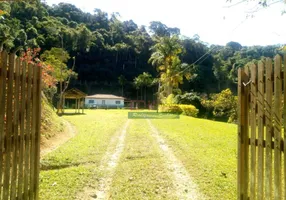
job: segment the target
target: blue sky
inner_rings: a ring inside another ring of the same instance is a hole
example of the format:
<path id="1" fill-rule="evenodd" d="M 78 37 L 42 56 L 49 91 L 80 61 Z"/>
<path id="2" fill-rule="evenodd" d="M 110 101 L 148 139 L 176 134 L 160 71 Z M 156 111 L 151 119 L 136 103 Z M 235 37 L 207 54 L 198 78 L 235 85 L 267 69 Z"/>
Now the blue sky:
<path id="1" fill-rule="evenodd" d="M 282 3 L 277 3 L 266 9 L 262 9 L 258 12 L 254 13 L 255 17 L 246 19 L 247 14 L 254 8 L 253 2 L 246 3 L 234 6 L 230 3 L 226 3 L 226 0 L 148 0 L 60 0 L 45 0 L 49 5 L 56 4 L 60 2 L 65 2 L 73 4 L 82 9 L 83 11 L 92 13 L 94 8 L 98 8 L 108 13 L 119 12 L 121 16 L 121 20 L 127 20 L 131 19 L 139 25 L 144 25 L 148 26 L 150 21 L 160 21 L 170 27 L 177 27 L 181 29 L 181 34 L 190 37 L 198 33 L 201 40 L 210 44 L 219 44 L 223 45 L 230 41 L 235 41 L 240 43 L 245 46 L 254 45 L 286 44 L 286 30 L 285 26 L 286 18 L 286 14 L 281 16 L 281 12 L 286 6 Z M 234 0 L 232 2 L 238 2 Z"/>

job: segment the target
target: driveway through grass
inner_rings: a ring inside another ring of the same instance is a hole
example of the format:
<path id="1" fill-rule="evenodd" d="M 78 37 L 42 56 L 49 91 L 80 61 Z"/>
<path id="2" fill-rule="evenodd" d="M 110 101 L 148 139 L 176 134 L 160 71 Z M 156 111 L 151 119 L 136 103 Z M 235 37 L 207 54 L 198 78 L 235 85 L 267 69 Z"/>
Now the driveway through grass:
<path id="1" fill-rule="evenodd" d="M 119 199 L 235 199 L 236 187 L 236 126 L 234 125 L 187 117 L 183 116 L 179 119 L 158 119 L 148 121 L 144 119 L 127 119 L 127 110 L 88 110 L 86 115 L 75 115 L 63 116 L 77 128 L 78 134 L 73 138 L 53 152 L 49 153 L 41 160 L 42 166 L 40 176 L 41 180 L 40 191 L 41 199 Z"/>

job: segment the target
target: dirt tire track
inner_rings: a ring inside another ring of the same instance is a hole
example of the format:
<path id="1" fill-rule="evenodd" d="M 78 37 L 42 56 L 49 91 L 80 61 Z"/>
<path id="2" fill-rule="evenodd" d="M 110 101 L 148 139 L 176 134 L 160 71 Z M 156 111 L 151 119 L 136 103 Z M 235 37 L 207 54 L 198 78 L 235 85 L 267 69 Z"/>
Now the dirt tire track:
<path id="1" fill-rule="evenodd" d="M 111 140 L 106 152 L 102 159 L 100 164 L 99 169 L 104 175 L 103 177 L 99 179 L 99 184 L 97 188 L 93 188 L 89 187 L 84 189 L 84 193 L 77 198 L 77 199 L 86 200 L 94 200 L 94 199 L 98 200 L 109 199 L 109 192 L 115 170 L 121 155 L 124 149 L 125 144 L 125 140 L 127 128 L 129 126 L 130 120 L 127 120 L 127 121 L 121 129 L 115 135 Z"/>
<path id="2" fill-rule="evenodd" d="M 176 190 L 177 196 L 180 199 L 189 199 L 193 200 L 208 199 L 199 193 L 197 185 L 193 182 L 191 177 L 183 165 L 180 160 L 177 159 L 173 152 L 171 148 L 169 148 L 165 141 L 160 135 L 158 131 L 153 125 L 150 120 L 147 120 L 152 132 L 152 134 L 151 134 L 156 140 L 163 153 L 166 159 L 166 163 L 168 170 L 172 172 L 174 184 Z"/>

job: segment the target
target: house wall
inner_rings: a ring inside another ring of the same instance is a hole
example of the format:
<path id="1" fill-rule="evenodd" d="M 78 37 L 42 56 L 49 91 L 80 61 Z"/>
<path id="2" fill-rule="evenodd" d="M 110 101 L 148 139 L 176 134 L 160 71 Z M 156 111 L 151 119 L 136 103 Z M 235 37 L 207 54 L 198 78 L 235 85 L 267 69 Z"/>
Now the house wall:
<path id="1" fill-rule="evenodd" d="M 124 100 L 119 99 L 100 99 L 90 98 L 86 98 L 85 101 L 85 105 L 88 107 L 90 107 L 95 104 L 99 107 L 105 107 L 106 105 L 107 109 L 109 107 L 113 108 L 112 107 L 116 108 L 119 107 L 123 107 L 124 105 Z M 118 104 L 116 104 L 116 100 L 117 101 L 121 102 Z M 90 100 L 92 100 L 95 102 L 90 102 Z M 105 104 L 103 104 L 103 100 L 105 101 Z"/>

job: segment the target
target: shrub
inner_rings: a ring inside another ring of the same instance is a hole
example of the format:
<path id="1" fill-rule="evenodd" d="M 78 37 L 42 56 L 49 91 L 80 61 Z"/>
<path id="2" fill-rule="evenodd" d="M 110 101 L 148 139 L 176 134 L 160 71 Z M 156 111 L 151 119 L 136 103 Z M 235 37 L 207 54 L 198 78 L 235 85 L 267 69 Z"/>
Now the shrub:
<path id="1" fill-rule="evenodd" d="M 195 106 L 191 105 L 179 105 L 180 109 L 181 107 L 182 113 L 183 114 L 187 116 L 197 117 L 197 116 L 199 112 L 198 108 L 197 110 Z"/>
<path id="2" fill-rule="evenodd" d="M 182 114 L 188 116 L 197 117 L 199 111 L 196 107 L 192 105 L 174 104 L 164 104 L 159 106 L 159 111 L 162 112 L 178 114 Z"/>
<path id="3" fill-rule="evenodd" d="M 203 99 L 201 102 L 202 104 L 208 112 L 211 112 L 214 117 L 221 118 L 227 118 L 228 120 L 228 122 L 232 122 L 236 120 L 237 118 L 237 97 L 233 95 L 230 89 L 225 89 L 227 90 L 224 90 L 220 93 L 216 94 L 212 94 L 210 97 L 210 99 Z"/>
<path id="4" fill-rule="evenodd" d="M 159 112 L 163 112 L 172 113 L 181 114 L 183 112 L 179 105 L 177 104 L 162 104 L 164 105 L 159 105 Z"/>
<path id="5" fill-rule="evenodd" d="M 162 101 L 164 105 L 177 104 L 178 103 L 176 98 L 175 98 L 174 94 L 170 94 L 169 96 Z"/>

